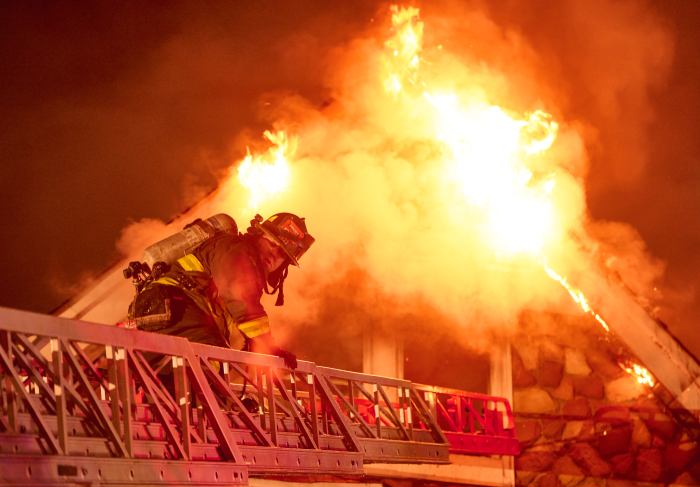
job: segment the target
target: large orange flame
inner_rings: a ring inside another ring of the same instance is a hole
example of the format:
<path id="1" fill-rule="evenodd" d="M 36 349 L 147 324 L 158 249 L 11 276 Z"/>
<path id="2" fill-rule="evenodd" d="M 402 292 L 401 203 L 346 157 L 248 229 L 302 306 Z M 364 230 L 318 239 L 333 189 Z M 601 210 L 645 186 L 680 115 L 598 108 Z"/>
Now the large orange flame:
<path id="1" fill-rule="evenodd" d="M 546 263 L 547 250 L 564 231 L 567 209 L 558 205 L 555 196 L 559 175 L 554 171 L 543 170 L 540 161 L 557 142 L 559 125 L 550 114 L 543 110 L 534 108 L 530 113 L 520 114 L 491 102 L 481 89 L 445 89 L 438 73 L 423 77 L 420 69 L 429 64 L 422 61 L 424 25 L 418 8 L 391 6 L 391 36 L 383 43 L 382 68 L 379 78 L 386 99 L 376 100 L 390 108 L 404 108 L 423 124 L 415 129 L 417 138 L 425 139 L 438 148 L 444 184 L 439 188 L 431 188 L 435 193 L 426 199 L 448 198 L 448 208 L 464 215 L 453 220 L 459 225 L 468 221 L 485 245 L 500 257 L 512 258 L 524 256 L 542 265 L 547 276 L 562 286 L 581 310 L 597 321 L 607 333 L 611 329 L 602 316 L 593 309 L 584 293 Z M 239 166 L 237 179 L 250 193 L 249 207 L 256 208 L 271 198 L 286 191 L 289 186 L 291 168 L 287 159 L 295 149 L 283 132 L 275 134 L 266 131 L 265 137 L 274 144 L 265 155 L 254 156 L 249 153 Z M 636 363 L 622 366 L 641 383 L 653 386 L 653 379 L 647 370 Z"/>
<path id="2" fill-rule="evenodd" d="M 250 192 L 249 205 L 251 209 L 256 209 L 266 200 L 286 190 L 290 184 L 291 174 L 287 158 L 292 155 L 295 149 L 295 140 L 290 141 L 283 131 L 275 133 L 266 130 L 263 136 L 274 145 L 263 155 L 252 155 L 249 151 L 238 167 L 238 179 L 242 186 Z"/>
<path id="3" fill-rule="evenodd" d="M 585 294 L 547 264 L 543 254 L 547 240 L 556 224 L 555 206 L 551 197 L 556 183 L 553 177 L 535 178 L 528 164 L 530 158 L 547 151 L 555 142 L 559 126 L 551 115 L 541 110 L 536 110 L 524 119 L 509 114 L 504 109 L 481 100 L 464 102 L 455 92 L 442 93 L 430 91 L 429 87 L 422 85 L 422 95 L 427 101 L 432 113 L 426 113 L 433 121 L 436 139 L 446 146 L 446 171 L 450 180 L 459 187 L 466 200 L 484 210 L 488 240 L 496 251 L 508 254 L 526 253 L 542 262 L 547 275 L 562 286 L 583 311 L 591 316 L 609 333 L 610 327 L 600 314 L 592 308 Z M 392 8 L 393 37 L 384 44 L 390 51 L 385 64 L 390 72 L 384 81 L 385 90 L 395 96 L 411 97 L 411 93 L 403 89 L 407 81 L 417 88 L 423 26 L 416 8 Z M 636 377 L 640 384 L 654 385 L 650 372 L 638 364 L 622 367 Z"/>
<path id="4" fill-rule="evenodd" d="M 423 23 L 419 21 L 419 9 L 412 7 L 401 7 L 394 5 L 391 8 L 394 35 L 385 42 L 385 46 L 389 53 L 385 63 L 386 73 L 384 80 L 384 86 L 386 91 L 394 95 L 398 95 L 407 83 L 413 85 L 417 84 L 417 76 L 420 63 L 420 52 L 422 47 L 423 29 Z"/>
<path id="5" fill-rule="evenodd" d="M 419 20 L 419 9 L 392 7 L 393 35 L 386 43 L 384 88 L 392 96 L 400 96 L 417 107 L 424 107 L 424 118 L 432 121 L 434 138 L 444 145 L 446 175 L 469 204 L 478 207 L 483 213 L 483 234 L 497 252 L 508 254 L 527 253 L 538 255 L 543 249 L 555 223 L 555 212 L 551 197 L 556 182 L 552 177 L 536 178 L 528 167 L 528 159 L 547 150 L 555 142 L 558 126 L 550 115 L 538 109 L 526 119 L 521 119 L 482 99 L 466 99 L 457 92 L 433 90 L 427 83 L 419 82 L 423 33 L 423 22 Z M 407 84 L 415 89 L 404 89 Z"/>

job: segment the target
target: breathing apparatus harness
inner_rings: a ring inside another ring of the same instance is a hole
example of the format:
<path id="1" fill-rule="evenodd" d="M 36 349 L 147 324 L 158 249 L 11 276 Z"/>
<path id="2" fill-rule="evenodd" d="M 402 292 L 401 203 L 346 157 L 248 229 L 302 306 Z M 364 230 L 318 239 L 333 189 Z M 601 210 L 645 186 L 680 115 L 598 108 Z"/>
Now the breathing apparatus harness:
<path id="1" fill-rule="evenodd" d="M 168 275 L 177 281 L 180 287 L 189 292 L 195 292 L 202 287 L 202 278 L 195 279 L 186 272 L 169 272 L 174 269 L 170 262 L 160 261 L 154 263 L 152 267 L 146 262 L 132 261 L 123 271 L 124 278 L 131 279 L 137 295 L 153 283 Z M 272 272 L 267 272 L 257 251 L 255 255 L 256 266 L 263 271 L 265 275 L 263 291 L 269 295 L 278 294 L 274 306 L 280 306 L 284 304 L 284 282 L 288 275 L 289 265 L 292 261 L 288 257 L 281 266 Z M 262 215 L 256 214 L 245 234 L 235 233 L 238 239 L 266 238 L 265 234 L 270 235 L 270 231 L 263 227 L 264 221 Z M 225 235 L 227 232 L 216 230 L 205 221 L 199 218 L 184 226 L 183 232 L 195 227 L 208 237 L 197 245 Z M 288 252 L 281 241 L 276 237 L 276 244 Z"/>

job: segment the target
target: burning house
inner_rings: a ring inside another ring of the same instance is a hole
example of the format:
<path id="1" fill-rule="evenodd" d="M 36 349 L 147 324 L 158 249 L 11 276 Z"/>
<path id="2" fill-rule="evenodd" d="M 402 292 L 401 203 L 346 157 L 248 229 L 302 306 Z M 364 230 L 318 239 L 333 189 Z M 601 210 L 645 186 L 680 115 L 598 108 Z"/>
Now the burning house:
<path id="1" fill-rule="evenodd" d="M 391 6 L 366 33 L 335 53 L 328 100 L 319 107 L 293 94 L 274 99 L 269 128 L 226 173 L 216 189 L 168 223 L 141 220 L 125 229 L 119 245 L 124 257 L 54 313 L 63 320 L 8 311 L 0 327 L 0 362 L 4 383 L 0 429 L 14 451 L 0 451 L 10 484 L 91 482 L 96 485 L 271 485 L 277 482 L 359 482 L 392 485 L 436 484 L 558 486 L 652 484 L 694 485 L 700 483 L 700 365 L 655 316 L 650 289 L 658 270 L 654 262 L 614 239 L 628 229 L 593 221 L 587 210 L 584 185 L 588 158 L 583 127 L 564 118 L 549 93 L 542 93 L 527 65 L 500 51 L 501 63 L 517 65 L 511 72 L 483 64 L 473 50 L 449 43 L 464 25 L 436 14 L 432 23 L 414 6 Z M 122 271 L 132 261 L 142 261 L 144 248 L 177 232 L 195 219 L 227 212 L 241 227 L 257 213 L 267 216 L 284 209 L 304 215 L 318 242 L 290 278 L 284 308 L 265 302 L 277 340 L 301 358 L 298 370 L 287 370 L 273 357 L 208 347 L 128 329 L 126 314 L 135 290 Z M 473 13 L 469 19 L 484 44 L 498 41 L 488 18 Z M 241 401 L 246 390 L 257 397 L 253 409 Z M 529 52 L 511 38 L 511 48 L 527 59 Z M 170 387 L 158 381 L 163 369 L 173 375 Z M 52 460 L 32 466 L 28 463 L 42 454 Z M 110 331 L 96 324 L 121 325 Z"/>

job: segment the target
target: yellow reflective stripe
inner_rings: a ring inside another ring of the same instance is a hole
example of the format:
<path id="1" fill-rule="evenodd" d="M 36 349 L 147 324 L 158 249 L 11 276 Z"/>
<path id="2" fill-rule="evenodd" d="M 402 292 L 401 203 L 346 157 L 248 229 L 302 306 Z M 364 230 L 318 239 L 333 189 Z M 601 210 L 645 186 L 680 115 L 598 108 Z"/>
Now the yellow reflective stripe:
<path id="1" fill-rule="evenodd" d="M 174 286 L 179 286 L 179 284 L 177 280 L 171 277 L 170 277 L 165 276 L 160 278 L 153 282 L 155 283 Z"/>
<path id="2" fill-rule="evenodd" d="M 237 325 L 239 331 L 244 334 L 248 338 L 253 338 L 270 332 L 270 328 L 269 319 L 267 316 L 263 316 L 263 317 L 253 320 L 241 323 Z"/>
<path id="3" fill-rule="evenodd" d="M 188 254 L 176 260 L 185 271 L 205 272 L 205 269 L 201 262 L 197 259 L 195 255 L 191 254 Z"/>

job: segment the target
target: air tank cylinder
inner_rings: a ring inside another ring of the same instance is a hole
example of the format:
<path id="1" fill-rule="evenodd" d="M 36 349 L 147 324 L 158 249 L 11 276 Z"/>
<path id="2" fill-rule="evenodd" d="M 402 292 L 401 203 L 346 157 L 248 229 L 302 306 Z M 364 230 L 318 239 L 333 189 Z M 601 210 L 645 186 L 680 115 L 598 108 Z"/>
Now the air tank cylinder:
<path id="1" fill-rule="evenodd" d="M 152 268 L 154 263 L 162 261 L 162 262 L 171 263 L 183 256 L 189 253 L 200 244 L 212 236 L 221 232 L 231 233 L 235 235 L 238 231 L 235 220 L 231 216 L 222 213 L 213 216 L 205 220 L 201 220 L 189 225 L 184 229 L 148 247 L 144 252 L 143 260 Z"/>

